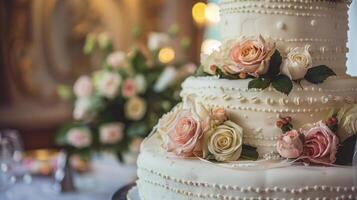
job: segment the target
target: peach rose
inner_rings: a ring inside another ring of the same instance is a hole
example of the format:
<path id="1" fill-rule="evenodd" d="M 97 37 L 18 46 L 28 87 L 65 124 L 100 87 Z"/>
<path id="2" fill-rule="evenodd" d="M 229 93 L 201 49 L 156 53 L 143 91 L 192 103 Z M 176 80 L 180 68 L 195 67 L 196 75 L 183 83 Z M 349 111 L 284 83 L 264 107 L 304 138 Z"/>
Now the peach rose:
<path id="1" fill-rule="evenodd" d="M 69 130 L 67 134 L 67 140 L 68 144 L 73 146 L 77 148 L 81 148 L 88 147 L 91 143 L 92 140 L 90 130 L 87 128 L 76 127 Z"/>
<path id="2" fill-rule="evenodd" d="M 244 72 L 256 77 L 260 75 L 264 74 L 268 71 L 270 59 L 274 53 L 276 49 L 275 43 L 271 42 L 265 41 L 263 37 L 259 36 L 260 37 L 250 37 L 246 38 L 234 45 L 229 54 L 230 58 L 237 64 L 233 66 L 229 65 L 225 66 L 222 70 L 227 72 L 231 74 L 236 74 L 242 72 Z"/>
<path id="3" fill-rule="evenodd" d="M 135 96 L 129 99 L 124 106 L 125 111 L 125 115 L 128 119 L 137 121 L 138 120 L 142 119 L 146 113 L 147 109 L 147 104 L 145 100 L 145 99 Z"/>
<path id="4" fill-rule="evenodd" d="M 210 122 L 209 112 L 200 104 L 195 104 L 190 102 L 188 106 L 181 106 L 181 104 L 177 107 L 175 107 L 173 111 L 163 116 L 162 120 L 160 118 L 158 132 L 160 133 L 163 140 L 163 146 L 167 151 L 172 153 L 178 156 L 184 157 L 188 157 L 200 154 L 202 153 L 202 149 L 200 144 L 202 136 L 206 132 L 209 127 L 209 120 Z"/>
<path id="5" fill-rule="evenodd" d="M 121 141 L 123 139 L 124 135 L 123 130 L 124 132 L 124 124 L 120 123 L 108 123 L 110 124 L 105 124 L 101 126 L 99 131 L 100 135 L 100 139 L 101 143 L 106 144 L 114 144 Z"/>
<path id="6" fill-rule="evenodd" d="M 303 150 L 303 135 L 299 133 L 299 132 L 295 130 L 291 130 L 280 136 L 277 141 L 277 150 L 280 155 L 285 158 L 297 158 L 302 154 Z"/>
<path id="7" fill-rule="evenodd" d="M 309 130 L 305 133 L 305 144 L 303 153 L 303 157 L 308 161 L 313 163 L 322 164 L 330 164 L 335 162 L 336 158 L 337 148 L 339 141 L 336 135 L 323 123 L 319 121 L 319 126 L 313 128 Z"/>
<path id="8" fill-rule="evenodd" d="M 218 123 L 222 123 L 227 120 L 227 118 L 226 113 L 224 108 L 216 108 L 211 110 L 211 115 L 212 119 L 217 121 Z"/>

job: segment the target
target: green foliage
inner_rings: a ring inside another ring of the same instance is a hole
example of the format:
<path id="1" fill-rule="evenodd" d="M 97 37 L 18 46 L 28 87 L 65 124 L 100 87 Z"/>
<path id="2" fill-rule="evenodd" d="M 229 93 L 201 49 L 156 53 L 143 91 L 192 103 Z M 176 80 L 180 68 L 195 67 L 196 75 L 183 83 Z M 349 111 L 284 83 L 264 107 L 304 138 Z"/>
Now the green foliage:
<path id="1" fill-rule="evenodd" d="M 250 160 L 254 160 L 254 161 L 258 159 L 259 155 L 258 151 L 257 153 L 257 148 L 255 147 L 243 144 L 242 149 L 241 158 Z"/>
<path id="2" fill-rule="evenodd" d="M 274 78 L 274 80 L 272 82 L 272 86 L 278 91 L 283 93 L 287 95 L 290 93 L 293 87 L 293 84 L 289 77 L 288 77 L 285 75 L 284 75 L 281 74 Z"/>
<path id="3" fill-rule="evenodd" d="M 128 128 L 126 132 L 127 132 L 128 136 L 133 138 L 136 137 L 145 137 L 148 133 L 149 131 L 149 127 L 143 122 L 133 122 Z"/>
<path id="4" fill-rule="evenodd" d="M 282 57 L 279 51 L 277 49 L 272 56 L 270 60 L 269 68 L 267 74 L 271 79 L 275 78 L 280 72 L 280 68 L 282 61 Z"/>
<path id="5" fill-rule="evenodd" d="M 308 70 L 304 78 L 308 81 L 314 84 L 318 84 L 321 83 L 327 79 L 328 77 L 336 75 L 336 74 L 333 70 L 328 67 L 324 65 L 320 65 L 320 66 L 313 67 L 309 69 Z"/>
<path id="6" fill-rule="evenodd" d="M 258 77 L 260 78 L 256 78 L 250 81 L 248 85 L 248 89 L 256 88 L 257 89 L 264 89 L 268 87 L 269 87 L 270 83 L 271 83 L 271 79 L 267 77 Z"/>
<path id="7" fill-rule="evenodd" d="M 197 69 L 195 73 L 195 76 L 199 77 L 202 76 L 209 76 L 209 74 L 207 74 L 204 70 L 204 66 L 202 65 L 200 65 Z"/>
<path id="8" fill-rule="evenodd" d="M 131 61 L 132 66 L 136 72 L 145 72 L 147 70 L 146 59 L 142 52 L 138 51 L 140 50 L 136 50 L 135 49 L 134 54 Z"/>

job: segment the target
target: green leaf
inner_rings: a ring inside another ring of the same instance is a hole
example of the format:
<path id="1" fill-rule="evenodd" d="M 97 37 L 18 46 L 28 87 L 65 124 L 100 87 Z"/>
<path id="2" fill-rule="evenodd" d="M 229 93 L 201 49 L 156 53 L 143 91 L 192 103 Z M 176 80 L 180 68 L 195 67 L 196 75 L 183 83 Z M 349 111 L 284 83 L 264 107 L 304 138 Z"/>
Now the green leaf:
<path id="1" fill-rule="evenodd" d="M 281 75 L 283 74 L 279 75 L 273 80 L 272 85 L 276 90 L 285 94 L 288 95 L 291 91 L 293 87 L 292 80 L 291 82 L 290 78 L 285 75 Z"/>
<path id="2" fill-rule="evenodd" d="M 313 67 L 309 69 L 308 70 L 304 78 L 311 83 L 316 84 L 322 83 L 324 81 L 329 77 L 332 76 L 336 75 L 336 74 L 333 70 L 328 67 L 324 65 L 320 65 L 320 66 Z"/>
<path id="3" fill-rule="evenodd" d="M 347 165 L 352 164 L 354 154 L 355 150 L 357 135 L 352 135 L 354 136 L 351 136 L 342 142 L 340 144 L 337 152 L 336 159 L 337 157 L 336 164 L 343 165 Z"/>
<path id="4" fill-rule="evenodd" d="M 248 87 L 249 89 L 254 88 L 263 89 L 267 88 L 270 84 L 271 83 L 271 79 L 267 77 L 259 77 L 254 79 L 249 82 Z"/>
<path id="5" fill-rule="evenodd" d="M 132 59 L 132 65 L 137 72 L 143 72 L 147 69 L 146 60 L 145 56 L 138 50 L 136 50 Z"/>
<path id="6" fill-rule="evenodd" d="M 280 70 L 280 68 L 282 61 L 282 57 L 279 51 L 277 49 L 272 56 L 270 60 L 269 69 L 267 73 L 267 75 L 271 78 L 272 78 L 279 74 Z"/>
<path id="7" fill-rule="evenodd" d="M 204 66 L 203 65 L 199 65 L 201 66 L 196 70 L 195 75 L 196 76 L 207 76 L 209 75 L 205 72 L 204 71 Z"/>
<path id="8" fill-rule="evenodd" d="M 241 157 L 242 158 L 250 160 L 257 160 L 259 156 L 259 154 L 256 149 L 255 147 L 243 144 L 242 148 L 242 152 Z"/>
<path id="9" fill-rule="evenodd" d="M 127 132 L 128 136 L 133 137 L 145 137 L 148 133 L 148 128 L 144 122 L 140 122 L 136 123 L 133 123 L 128 127 Z"/>

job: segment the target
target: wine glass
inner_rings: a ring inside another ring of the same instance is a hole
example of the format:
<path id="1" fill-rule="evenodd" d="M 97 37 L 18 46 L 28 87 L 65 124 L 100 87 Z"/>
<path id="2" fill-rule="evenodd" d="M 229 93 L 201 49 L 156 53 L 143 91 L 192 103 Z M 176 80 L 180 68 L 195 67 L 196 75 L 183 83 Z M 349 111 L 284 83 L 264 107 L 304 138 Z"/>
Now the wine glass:
<path id="1" fill-rule="evenodd" d="M 23 182 L 27 184 L 31 183 L 32 179 L 31 175 L 28 172 L 22 163 L 23 159 L 23 143 L 20 135 L 18 131 L 14 129 L 5 129 L 7 130 L 2 130 L 0 133 L 1 137 L 6 138 L 10 143 L 13 149 L 12 155 L 13 163 L 14 161 L 13 167 L 13 171 L 15 175 L 17 182 Z"/>
<path id="2" fill-rule="evenodd" d="M 2 137 L 1 133 L 0 135 L 0 197 L 2 197 L 2 199 L 6 199 L 7 192 L 10 188 L 15 183 L 16 179 L 13 172 L 13 167 L 14 163 L 13 156 L 14 150 L 13 146 L 8 138 Z"/>

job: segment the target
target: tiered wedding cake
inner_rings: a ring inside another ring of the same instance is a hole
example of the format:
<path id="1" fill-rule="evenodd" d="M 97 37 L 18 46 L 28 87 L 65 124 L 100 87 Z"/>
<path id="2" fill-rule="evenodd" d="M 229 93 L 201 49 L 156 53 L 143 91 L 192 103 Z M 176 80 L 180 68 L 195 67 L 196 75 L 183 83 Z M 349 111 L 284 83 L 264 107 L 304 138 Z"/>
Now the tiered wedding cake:
<path id="1" fill-rule="evenodd" d="M 357 79 L 346 74 L 346 48 L 348 24 L 347 10 L 350 2 L 342 0 L 221 0 L 221 29 L 224 40 L 220 49 L 202 58 L 202 66 L 196 76 L 188 78 L 183 84 L 182 96 L 184 101 L 162 118 L 156 128 L 155 133 L 144 142 L 138 161 L 138 188 L 142 200 L 219 199 L 357 199 L 357 189 L 352 167 L 335 166 L 337 150 L 343 142 L 357 131 Z M 256 157 L 257 161 L 246 161 Z"/>

